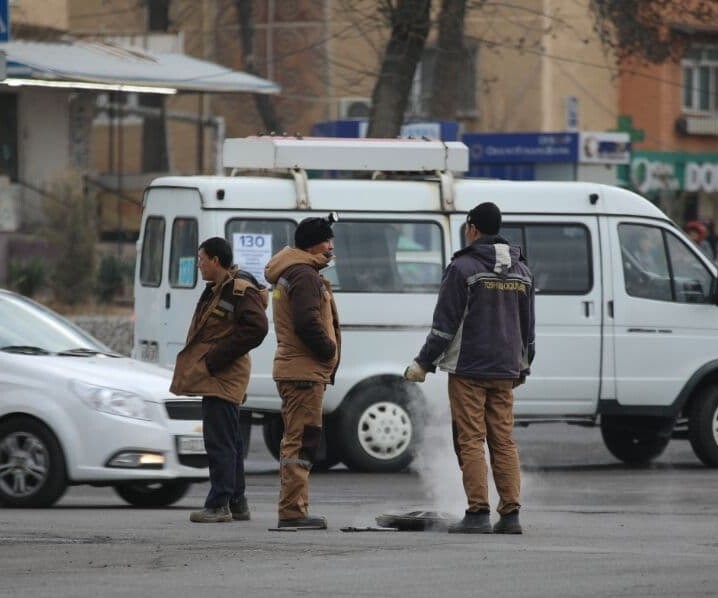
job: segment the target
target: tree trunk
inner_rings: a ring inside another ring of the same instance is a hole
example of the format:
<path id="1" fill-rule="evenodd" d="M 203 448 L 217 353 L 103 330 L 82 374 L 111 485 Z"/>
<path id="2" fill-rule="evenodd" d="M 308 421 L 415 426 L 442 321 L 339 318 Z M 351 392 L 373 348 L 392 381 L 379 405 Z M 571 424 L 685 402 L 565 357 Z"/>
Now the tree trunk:
<path id="1" fill-rule="evenodd" d="M 264 76 L 257 69 L 253 43 L 254 30 L 253 11 L 253 0 L 235 0 L 235 3 L 239 21 L 243 63 L 243 70 L 251 75 Z M 281 133 L 283 129 L 281 122 L 268 95 L 264 94 L 253 94 L 255 104 L 267 133 Z"/>
<path id="2" fill-rule="evenodd" d="M 466 58 L 465 54 L 463 30 L 466 5 L 466 0 L 443 0 L 438 25 L 438 35 L 431 93 L 430 110 L 430 118 L 438 120 L 455 120 L 459 106 L 458 102 L 459 82 L 462 71 L 462 67 Z"/>
<path id="3" fill-rule="evenodd" d="M 388 43 L 379 75 L 373 91 L 367 136 L 378 138 L 390 138 L 398 136 L 402 125 L 417 64 L 421 59 L 430 27 L 430 10 L 431 0 L 399 0 L 396 8 L 389 3 L 390 18 L 392 29 L 391 37 Z"/>

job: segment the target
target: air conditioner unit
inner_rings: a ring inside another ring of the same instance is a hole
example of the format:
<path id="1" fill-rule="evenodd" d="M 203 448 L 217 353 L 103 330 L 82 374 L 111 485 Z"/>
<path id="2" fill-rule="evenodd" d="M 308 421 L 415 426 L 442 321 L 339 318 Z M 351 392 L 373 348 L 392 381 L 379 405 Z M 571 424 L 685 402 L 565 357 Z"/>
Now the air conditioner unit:
<path id="1" fill-rule="evenodd" d="M 339 98 L 338 107 L 338 115 L 340 119 L 364 118 L 368 118 L 371 106 L 371 99 L 366 97 L 344 97 Z"/>
<path id="2" fill-rule="evenodd" d="M 692 135 L 705 135 L 718 136 L 718 118 L 704 117 L 685 117 L 683 125 L 685 134 Z"/>

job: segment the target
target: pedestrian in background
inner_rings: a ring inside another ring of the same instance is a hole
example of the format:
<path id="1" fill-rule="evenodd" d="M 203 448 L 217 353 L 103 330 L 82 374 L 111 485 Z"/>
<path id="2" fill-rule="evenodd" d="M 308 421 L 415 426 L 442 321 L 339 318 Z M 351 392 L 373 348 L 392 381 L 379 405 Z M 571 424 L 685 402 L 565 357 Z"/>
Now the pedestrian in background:
<path id="1" fill-rule="evenodd" d="M 708 240 L 709 231 L 707 227 L 701 222 L 697 220 L 693 220 L 686 223 L 684 227 L 685 232 L 705 256 L 714 261 L 714 252 Z"/>
<path id="2" fill-rule="evenodd" d="M 449 526 L 449 533 L 522 533 L 519 517 L 520 501 L 520 467 L 518 451 L 513 436 L 513 388 L 524 382 L 534 355 L 534 293 L 533 276 L 519 247 L 510 245 L 499 233 L 502 213 L 495 204 L 486 201 L 468 212 L 465 233 L 467 247 L 455 253 L 444 273 L 433 317 L 432 327 L 423 347 L 404 375 L 408 381 L 423 382 L 427 371 L 434 372 L 437 367 L 449 373 L 448 388 L 455 450 L 462 473 L 468 507 L 462 520 Z M 494 481 L 499 495 L 498 511 L 501 519 L 491 528 L 488 494 L 487 467 L 484 452 L 485 441 L 488 445 Z"/>
<path id="3" fill-rule="evenodd" d="M 273 286 L 273 314 L 277 343 L 273 369 L 273 376 L 282 400 L 281 412 L 284 428 L 280 449 L 280 492 L 278 504 L 278 527 L 299 527 L 313 529 L 327 529 L 326 517 L 309 515 L 309 474 L 319 449 L 322 426 L 322 405 L 326 384 L 333 384 L 340 357 L 340 336 L 338 316 L 329 281 L 318 273 L 333 260 L 333 232 L 330 224 L 337 218 L 333 214 L 326 218 L 313 217 L 302 220 L 295 231 L 295 246 L 284 248 L 272 257 L 265 267 L 265 277 Z"/>
<path id="4" fill-rule="evenodd" d="M 239 405 L 245 401 L 251 366 L 249 351 L 261 344 L 268 331 L 268 321 L 265 313 L 268 302 L 268 290 L 251 275 L 233 266 L 233 249 L 224 238 L 212 237 L 200 244 L 198 252 L 198 267 L 203 279 L 207 284 L 197 304 L 189 329 L 185 346 L 178 354 L 170 390 L 176 394 L 202 395 L 203 434 L 209 464 L 210 488 L 202 510 L 190 513 L 190 521 L 204 523 L 251 519 L 245 492 L 244 453 L 240 430 Z"/>

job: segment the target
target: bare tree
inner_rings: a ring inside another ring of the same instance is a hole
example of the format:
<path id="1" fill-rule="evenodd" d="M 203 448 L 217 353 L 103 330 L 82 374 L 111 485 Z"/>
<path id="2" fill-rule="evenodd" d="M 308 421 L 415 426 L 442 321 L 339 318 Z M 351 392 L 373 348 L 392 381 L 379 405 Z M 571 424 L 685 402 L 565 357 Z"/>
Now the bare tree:
<path id="1" fill-rule="evenodd" d="M 368 137 L 394 137 L 399 134 L 408 103 L 408 99 L 417 65 L 421 59 L 430 27 L 430 16 L 431 0 L 399 0 L 395 3 L 391 0 L 382 0 L 380 10 L 386 15 L 391 26 L 391 36 L 387 44 L 379 74 L 372 95 L 372 105 L 369 118 Z"/>
<path id="2" fill-rule="evenodd" d="M 466 6 L 467 0 L 443 0 L 438 22 L 438 37 L 436 47 L 436 56 L 430 103 L 430 114 L 432 118 L 440 120 L 450 120 L 456 118 L 458 103 L 458 86 L 462 64 L 465 58 L 464 35 L 463 35 Z"/>
<path id="3" fill-rule="evenodd" d="M 707 31 L 705 25 L 714 25 L 718 19 L 718 2 L 714 0 L 591 0 L 590 7 L 595 16 L 595 29 L 603 44 L 614 51 L 619 62 L 629 58 L 646 60 L 655 63 L 661 63 L 669 59 L 679 58 L 687 46 L 696 36 Z"/>
<path id="4" fill-rule="evenodd" d="M 262 76 L 258 71 L 254 49 L 254 33 L 253 0 L 235 0 L 235 4 L 239 21 L 243 63 L 243 70 L 253 75 Z M 266 132 L 282 132 L 283 128 L 280 120 L 269 97 L 265 94 L 253 94 L 255 105 L 258 111 Z"/>

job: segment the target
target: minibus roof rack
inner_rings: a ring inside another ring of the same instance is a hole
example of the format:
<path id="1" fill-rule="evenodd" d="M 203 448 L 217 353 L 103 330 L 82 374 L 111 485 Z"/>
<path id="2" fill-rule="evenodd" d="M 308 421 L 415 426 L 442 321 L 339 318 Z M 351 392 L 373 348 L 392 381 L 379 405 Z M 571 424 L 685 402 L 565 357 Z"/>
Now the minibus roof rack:
<path id="1" fill-rule="evenodd" d="M 423 172 L 464 172 L 468 170 L 469 155 L 467 146 L 460 142 L 448 142 L 426 139 L 323 138 L 313 137 L 260 135 L 241 138 L 232 138 L 224 140 L 223 167 L 235 169 L 262 169 L 273 170 L 286 169 L 352 171 Z"/>

